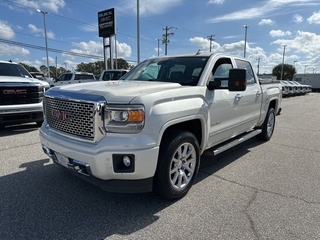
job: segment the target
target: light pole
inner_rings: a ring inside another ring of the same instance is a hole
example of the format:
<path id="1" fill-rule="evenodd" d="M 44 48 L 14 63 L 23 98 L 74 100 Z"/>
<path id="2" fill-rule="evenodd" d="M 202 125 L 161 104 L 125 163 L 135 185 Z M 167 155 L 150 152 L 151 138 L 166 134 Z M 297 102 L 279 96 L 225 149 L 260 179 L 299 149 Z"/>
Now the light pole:
<path id="1" fill-rule="evenodd" d="M 156 39 L 158 42 L 158 57 L 160 54 L 160 40 L 162 39 Z"/>
<path id="2" fill-rule="evenodd" d="M 246 56 L 246 50 L 247 36 L 247 32 L 248 26 L 246 25 L 244 25 L 245 31 L 245 37 L 244 50 L 244 59 Z"/>
<path id="3" fill-rule="evenodd" d="M 306 73 L 306 69 L 308 65 L 305 65 L 304 73 Z"/>
<path id="4" fill-rule="evenodd" d="M 46 56 L 47 62 L 48 74 L 48 78 L 50 78 L 50 74 L 49 61 L 48 52 L 47 37 L 46 26 L 46 22 L 45 15 L 49 13 L 47 12 L 45 12 L 39 9 L 37 9 L 38 12 L 43 14 L 44 28 L 45 40 Z"/>
<path id="5" fill-rule="evenodd" d="M 281 71 L 281 75 L 280 80 L 282 80 L 283 76 L 284 61 L 285 51 L 285 49 L 287 45 L 283 45 L 284 50 L 283 51 L 282 67 Z"/>
<path id="6" fill-rule="evenodd" d="M 139 65 L 140 61 L 140 9 L 139 9 L 140 7 L 139 0 L 137 0 L 137 62 Z"/>

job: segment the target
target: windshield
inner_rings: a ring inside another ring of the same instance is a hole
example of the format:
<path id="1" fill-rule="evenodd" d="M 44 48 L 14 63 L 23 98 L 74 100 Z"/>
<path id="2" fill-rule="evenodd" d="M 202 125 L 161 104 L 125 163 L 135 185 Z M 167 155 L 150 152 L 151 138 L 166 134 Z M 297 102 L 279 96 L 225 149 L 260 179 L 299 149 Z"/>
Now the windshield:
<path id="1" fill-rule="evenodd" d="M 137 66 L 124 76 L 120 79 L 125 80 L 150 81 L 171 82 L 180 83 L 181 85 L 185 85 L 196 86 L 198 83 L 201 74 L 208 60 L 208 57 L 202 57 L 193 56 L 189 57 L 172 57 L 156 58 L 147 60 L 143 62 Z"/>
<path id="2" fill-rule="evenodd" d="M 32 77 L 27 70 L 20 65 L 19 64 L 5 63 L 0 63 L 0 76 L 8 76 L 21 77 L 25 77 L 32 78 Z"/>

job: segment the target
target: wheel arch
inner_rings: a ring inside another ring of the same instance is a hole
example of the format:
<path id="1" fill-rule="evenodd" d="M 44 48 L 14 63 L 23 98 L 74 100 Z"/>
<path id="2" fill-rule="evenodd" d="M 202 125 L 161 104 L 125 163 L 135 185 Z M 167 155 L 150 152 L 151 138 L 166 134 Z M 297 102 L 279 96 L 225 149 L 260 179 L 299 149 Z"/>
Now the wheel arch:
<path id="1" fill-rule="evenodd" d="M 204 117 L 199 116 L 197 117 L 189 118 L 172 121 L 165 124 L 161 130 L 158 144 L 161 146 L 161 141 L 162 143 L 163 139 L 167 137 L 170 133 L 174 129 L 184 130 L 190 132 L 195 135 L 199 145 L 200 156 L 203 150 L 205 142 L 206 132 L 208 132 L 206 129 L 205 121 L 206 121 Z"/>

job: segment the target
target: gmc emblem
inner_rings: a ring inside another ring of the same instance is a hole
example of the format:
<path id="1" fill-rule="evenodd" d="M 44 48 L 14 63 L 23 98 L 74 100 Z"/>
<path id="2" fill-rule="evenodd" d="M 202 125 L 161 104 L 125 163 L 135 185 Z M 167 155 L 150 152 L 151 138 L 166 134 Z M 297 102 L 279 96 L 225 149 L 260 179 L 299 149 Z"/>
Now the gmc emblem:
<path id="1" fill-rule="evenodd" d="M 11 89 L 9 90 L 3 90 L 3 94 L 27 94 L 27 90 L 25 89 L 19 89 L 13 90 L 15 89 Z"/>
<path id="2" fill-rule="evenodd" d="M 52 118 L 56 119 L 57 120 L 63 120 L 61 121 L 71 122 L 72 120 L 72 114 L 71 112 L 55 109 L 51 109 L 51 114 Z"/>

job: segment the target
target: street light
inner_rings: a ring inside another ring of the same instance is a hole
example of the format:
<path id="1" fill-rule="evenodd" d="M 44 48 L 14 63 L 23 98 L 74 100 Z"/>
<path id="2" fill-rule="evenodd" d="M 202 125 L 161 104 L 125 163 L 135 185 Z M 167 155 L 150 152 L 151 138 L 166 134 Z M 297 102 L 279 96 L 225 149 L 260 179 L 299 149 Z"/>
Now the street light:
<path id="1" fill-rule="evenodd" d="M 244 25 L 245 31 L 245 37 L 244 50 L 244 59 L 246 56 L 246 48 L 247 36 L 247 32 L 248 26 L 246 25 Z"/>
<path id="2" fill-rule="evenodd" d="M 283 76 L 284 61 L 285 51 L 285 49 L 287 45 L 283 45 L 284 50 L 283 51 L 282 67 L 281 71 L 281 75 L 280 80 L 282 80 Z"/>
<path id="3" fill-rule="evenodd" d="M 308 65 L 305 65 L 304 73 L 306 73 L 306 69 Z"/>
<path id="4" fill-rule="evenodd" d="M 47 62 L 48 74 L 48 78 L 50 78 L 50 72 L 49 63 L 48 50 L 47 39 L 46 24 L 45 15 L 49 13 L 47 12 L 45 12 L 39 9 L 37 9 L 38 12 L 43 14 L 44 26 L 45 42 L 46 54 Z"/>

